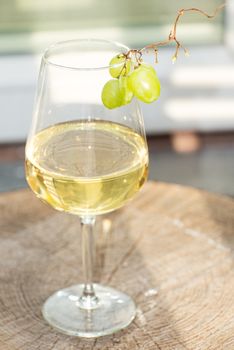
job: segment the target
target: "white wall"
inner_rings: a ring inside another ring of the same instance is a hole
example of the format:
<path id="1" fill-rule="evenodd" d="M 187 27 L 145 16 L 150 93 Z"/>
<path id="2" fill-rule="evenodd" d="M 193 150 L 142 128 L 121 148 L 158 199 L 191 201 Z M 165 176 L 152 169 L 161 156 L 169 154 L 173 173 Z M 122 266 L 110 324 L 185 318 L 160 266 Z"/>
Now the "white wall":
<path id="1" fill-rule="evenodd" d="M 165 49 L 160 52 L 159 63 L 156 68 L 162 84 L 162 94 L 160 100 L 150 105 L 142 105 L 147 133 L 157 133 L 170 132 L 174 130 L 193 129 L 200 131 L 229 130 L 234 130 L 234 62 L 233 53 L 224 46 L 205 48 L 190 47 L 191 55 L 188 59 L 181 51 L 178 61 L 174 66 L 171 62 L 172 49 Z M 40 57 L 29 56 L 0 56 L 0 143 L 24 141 L 30 125 L 36 84 L 40 61 Z M 148 56 L 148 61 L 153 61 L 153 57 Z"/>

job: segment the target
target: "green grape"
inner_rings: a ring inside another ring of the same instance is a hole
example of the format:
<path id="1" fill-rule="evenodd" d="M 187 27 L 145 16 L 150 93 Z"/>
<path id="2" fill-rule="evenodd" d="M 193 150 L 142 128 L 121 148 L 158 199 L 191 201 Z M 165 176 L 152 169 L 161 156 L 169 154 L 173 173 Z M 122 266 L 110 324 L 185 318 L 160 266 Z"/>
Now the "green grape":
<path id="1" fill-rule="evenodd" d="M 131 102 L 131 101 L 133 97 L 133 92 L 129 89 L 128 84 L 128 77 L 122 76 L 119 79 L 119 84 L 122 96 L 122 104 L 125 105 Z"/>
<path id="2" fill-rule="evenodd" d="M 130 72 L 131 64 L 131 63 L 128 59 L 127 62 L 125 56 L 121 55 L 116 55 L 118 56 L 113 57 L 110 62 L 110 66 L 115 65 L 119 65 L 116 67 L 110 67 L 109 70 L 110 75 L 114 78 L 118 78 L 120 76 L 126 75 Z M 124 68 L 125 60 L 126 61 L 126 65 Z"/>
<path id="3" fill-rule="evenodd" d="M 119 83 L 120 82 L 116 79 L 111 79 L 105 84 L 102 90 L 102 94 L 101 96 L 103 104 L 108 108 L 111 109 L 118 107 L 123 104 L 123 98 Z"/>
<path id="4" fill-rule="evenodd" d="M 143 102 L 148 103 L 150 103 L 158 99 L 158 98 L 160 94 L 160 82 L 156 75 L 150 69 L 140 66 L 134 70 L 129 76 L 128 81 L 128 86 L 129 88 L 137 98 Z"/>
<path id="5" fill-rule="evenodd" d="M 149 69 L 153 74 L 157 76 L 157 74 L 153 66 L 147 63 L 143 62 L 142 61 L 141 66 L 142 68 Z"/>

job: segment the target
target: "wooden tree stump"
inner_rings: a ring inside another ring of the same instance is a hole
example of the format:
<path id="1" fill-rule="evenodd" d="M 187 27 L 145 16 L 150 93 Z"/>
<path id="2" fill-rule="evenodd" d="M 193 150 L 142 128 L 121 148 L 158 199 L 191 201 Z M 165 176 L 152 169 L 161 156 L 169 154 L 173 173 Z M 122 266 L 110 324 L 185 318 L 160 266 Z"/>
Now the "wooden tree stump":
<path id="1" fill-rule="evenodd" d="M 155 183 L 148 183 L 134 200 L 122 209 L 99 219 L 97 226 L 97 259 L 96 280 L 117 288 L 131 295 L 135 300 L 138 307 L 136 318 L 128 328 L 113 335 L 95 339 L 81 339 L 60 334 L 49 326 L 42 318 L 41 307 L 46 298 L 58 289 L 82 282 L 79 223 L 76 217 L 54 211 L 42 203 L 28 190 L 0 195 L 0 350 L 99 350 L 130 350 L 134 349 L 149 350 L 189 349 L 193 350 L 234 349 L 234 203 L 232 199 L 181 186 Z"/>

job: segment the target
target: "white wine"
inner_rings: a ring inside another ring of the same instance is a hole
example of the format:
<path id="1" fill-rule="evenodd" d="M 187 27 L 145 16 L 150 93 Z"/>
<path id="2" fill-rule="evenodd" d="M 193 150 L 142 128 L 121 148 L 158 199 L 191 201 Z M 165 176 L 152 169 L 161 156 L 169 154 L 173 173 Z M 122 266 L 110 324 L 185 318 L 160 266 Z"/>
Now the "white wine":
<path id="1" fill-rule="evenodd" d="M 31 188 L 37 196 L 48 203 L 56 209 L 80 215 L 97 215 L 117 209 L 134 196 L 146 180 L 148 171 L 148 154 L 146 142 L 140 135 L 129 128 L 120 124 L 102 121 L 87 121 L 83 120 L 58 124 L 45 129 L 36 134 L 28 143 L 26 153 L 26 178 Z"/>

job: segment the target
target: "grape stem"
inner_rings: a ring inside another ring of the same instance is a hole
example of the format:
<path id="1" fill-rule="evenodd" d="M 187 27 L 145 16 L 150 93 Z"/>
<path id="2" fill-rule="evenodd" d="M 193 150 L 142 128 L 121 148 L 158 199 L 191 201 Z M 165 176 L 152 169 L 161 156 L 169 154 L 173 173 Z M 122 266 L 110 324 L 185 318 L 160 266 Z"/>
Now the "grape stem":
<path id="1" fill-rule="evenodd" d="M 176 46 L 175 52 L 173 56 L 172 57 L 172 61 L 173 63 L 177 60 L 179 52 L 181 48 L 184 50 L 185 55 L 189 55 L 187 48 L 183 47 L 180 41 L 177 40 L 177 26 L 181 17 L 187 12 L 194 12 L 199 13 L 205 16 L 209 19 L 211 19 L 215 18 L 218 13 L 225 7 L 225 3 L 224 3 L 217 7 L 213 13 L 214 14 L 209 14 L 200 9 L 196 8 L 185 8 L 179 10 L 173 26 L 172 30 L 171 30 L 167 40 L 153 43 L 146 46 L 140 49 L 130 49 L 127 53 L 123 54 L 126 58 L 125 65 L 124 63 L 123 69 L 125 69 L 127 60 L 134 58 L 136 62 L 136 67 L 140 65 L 142 62 L 142 56 L 143 52 L 149 50 L 149 49 L 153 49 L 155 54 L 155 63 L 158 63 L 158 48 L 162 46 L 165 46 L 171 43 L 171 42 L 175 42 Z"/>

